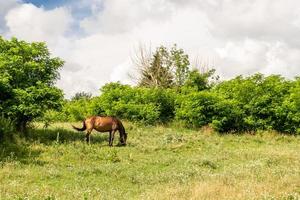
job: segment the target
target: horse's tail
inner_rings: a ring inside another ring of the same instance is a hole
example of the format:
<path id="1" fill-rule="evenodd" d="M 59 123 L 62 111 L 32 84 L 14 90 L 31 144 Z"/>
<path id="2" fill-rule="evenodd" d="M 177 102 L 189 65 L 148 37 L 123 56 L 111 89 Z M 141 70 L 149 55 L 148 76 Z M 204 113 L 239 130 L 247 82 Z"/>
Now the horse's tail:
<path id="1" fill-rule="evenodd" d="M 118 125 L 119 129 L 119 132 L 123 135 L 125 144 L 126 144 L 127 138 L 127 134 L 124 127 L 122 123 L 118 118 L 117 120 Z"/>
<path id="2" fill-rule="evenodd" d="M 82 131 L 86 130 L 86 124 L 84 120 L 83 123 L 83 127 L 82 128 L 78 128 L 72 125 L 73 128 L 78 131 Z"/>

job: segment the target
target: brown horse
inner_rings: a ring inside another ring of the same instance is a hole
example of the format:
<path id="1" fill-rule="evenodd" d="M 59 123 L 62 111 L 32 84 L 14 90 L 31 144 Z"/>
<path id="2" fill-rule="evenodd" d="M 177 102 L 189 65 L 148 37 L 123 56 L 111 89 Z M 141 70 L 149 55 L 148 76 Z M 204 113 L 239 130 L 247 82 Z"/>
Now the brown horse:
<path id="1" fill-rule="evenodd" d="M 117 130 L 119 131 L 120 135 L 120 142 L 122 145 L 126 145 L 127 135 L 127 134 L 123 125 L 121 121 L 115 117 L 111 117 L 107 116 L 108 117 L 96 116 L 91 116 L 93 117 L 86 118 L 83 122 L 83 126 L 82 128 L 78 128 L 72 125 L 73 128 L 79 131 L 82 131 L 87 130 L 86 136 L 86 140 L 89 144 L 90 140 L 90 135 L 93 129 L 94 129 L 99 132 L 109 132 L 109 146 L 113 146 L 114 135 Z"/>

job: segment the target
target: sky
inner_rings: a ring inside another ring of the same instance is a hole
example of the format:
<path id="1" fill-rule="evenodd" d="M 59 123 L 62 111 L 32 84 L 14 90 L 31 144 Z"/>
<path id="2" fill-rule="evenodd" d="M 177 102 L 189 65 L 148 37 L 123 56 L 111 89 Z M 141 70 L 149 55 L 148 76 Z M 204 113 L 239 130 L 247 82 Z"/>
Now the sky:
<path id="1" fill-rule="evenodd" d="M 95 95 L 99 94 L 99 89 L 106 83 L 113 81 L 119 81 L 126 84 L 135 84 L 128 74 L 133 74 L 135 69 L 132 59 L 140 45 L 154 49 L 161 45 L 169 47 L 176 43 L 181 48 L 189 55 L 192 64 L 201 64 L 215 68 L 218 75 L 224 80 L 240 75 L 247 76 L 259 72 L 267 75 L 278 74 L 288 78 L 300 76 L 300 1 L 296 0 L 150 0 L 19 0 L 0 0 L 0 35 L 8 39 L 14 37 L 30 42 L 35 41 L 41 41 L 46 42 L 53 56 L 57 56 L 66 61 L 64 66 L 60 71 L 61 76 L 56 85 L 63 89 L 67 98 L 81 91 L 90 92 Z"/>

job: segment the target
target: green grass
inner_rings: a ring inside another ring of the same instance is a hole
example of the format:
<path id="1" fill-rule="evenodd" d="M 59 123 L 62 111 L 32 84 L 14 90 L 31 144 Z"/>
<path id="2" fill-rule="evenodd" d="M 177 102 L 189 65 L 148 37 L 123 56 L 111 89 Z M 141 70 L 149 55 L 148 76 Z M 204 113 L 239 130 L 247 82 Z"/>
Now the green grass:
<path id="1" fill-rule="evenodd" d="M 173 128 L 160 126 L 152 127 L 143 127 L 129 123 L 124 123 L 128 133 L 128 145 L 124 147 L 108 147 L 108 134 L 93 133 L 90 146 L 84 142 L 84 134 L 71 130 L 69 123 L 60 123 L 52 126 L 47 129 L 42 129 L 39 125 L 28 133 L 25 139 L 16 138 L 13 143 L 4 142 L 0 146 L 0 199 L 288 199 L 300 199 L 300 137 L 263 132 L 255 135 L 219 135 L 207 129 L 197 130 L 190 130 L 178 127 Z M 118 141 L 118 135 L 116 135 L 115 145 Z"/>

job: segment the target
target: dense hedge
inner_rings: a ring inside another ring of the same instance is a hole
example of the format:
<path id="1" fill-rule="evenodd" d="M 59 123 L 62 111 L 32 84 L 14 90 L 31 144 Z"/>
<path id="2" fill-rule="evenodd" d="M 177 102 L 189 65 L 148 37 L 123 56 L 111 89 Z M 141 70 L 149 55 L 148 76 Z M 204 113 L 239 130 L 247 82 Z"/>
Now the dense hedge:
<path id="1" fill-rule="evenodd" d="M 203 90 L 199 90 L 192 87 L 185 87 L 173 89 L 134 87 L 117 83 L 110 83 L 102 87 L 100 96 L 88 99 L 79 99 L 65 102 L 61 112 L 48 112 L 45 119 L 60 121 L 75 121 L 80 120 L 90 115 L 114 115 L 124 119 L 135 121 L 142 121 L 149 124 L 160 122 L 181 121 L 188 126 L 199 127 L 206 125 L 210 125 L 216 130 L 220 132 L 226 132 L 266 130 L 275 130 L 288 133 L 299 134 L 300 130 L 299 126 L 300 122 L 300 79 L 288 80 L 280 76 L 274 75 L 266 77 L 260 74 L 247 77 L 239 76 L 233 79 L 219 83 L 212 87 Z"/>
<path id="2" fill-rule="evenodd" d="M 101 95 L 90 99 L 82 99 L 66 101 L 61 111 L 60 112 L 54 111 L 48 111 L 44 117 L 44 120 L 49 121 L 76 121 L 81 120 L 90 115 L 102 115 L 117 116 L 120 118 L 136 121 L 142 121 L 148 124 L 152 124 L 158 122 L 166 122 L 172 120 L 174 117 L 174 107 L 176 96 L 175 90 L 167 89 L 134 87 L 127 85 L 123 85 L 119 83 L 110 83 L 101 88 Z"/>
<path id="3" fill-rule="evenodd" d="M 177 105 L 175 109 L 176 117 L 177 121 L 178 120 L 184 121 L 186 125 L 191 125 L 195 127 L 200 127 L 212 123 L 212 125 L 218 132 L 238 131 L 242 129 L 242 124 L 241 119 L 243 114 L 239 107 L 237 102 L 233 100 L 228 100 L 218 94 L 214 92 L 208 91 L 201 91 L 199 92 L 193 92 L 189 94 L 184 95 L 180 95 L 177 100 Z"/>
<path id="4" fill-rule="evenodd" d="M 240 76 L 228 81 L 223 82 L 216 87 L 214 91 L 228 99 L 236 101 L 238 105 L 239 110 L 242 111 L 242 117 L 243 121 L 240 125 L 241 130 L 249 131 L 273 129 L 282 132 L 299 133 L 299 129 L 297 127 L 300 123 L 298 116 L 300 111 L 299 103 L 297 106 L 297 96 L 299 93 L 299 78 L 294 81 L 289 81 L 277 75 L 266 77 L 260 74 L 258 74 L 245 78 Z"/>
<path id="5" fill-rule="evenodd" d="M 101 115 L 112 115 L 131 120 L 138 121 L 142 121 L 151 124 L 157 122 L 165 122 L 172 119 L 174 116 L 174 111 L 175 95 L 174 91 L 167 89 L 151 88 L 135 87 L 131 87 L 127 85 L 122 85 L 118 83 L 111 83 L 104 86 L 101 90 L 101 95 L 94 100 L 93 105 L 94 114 Z"/>

